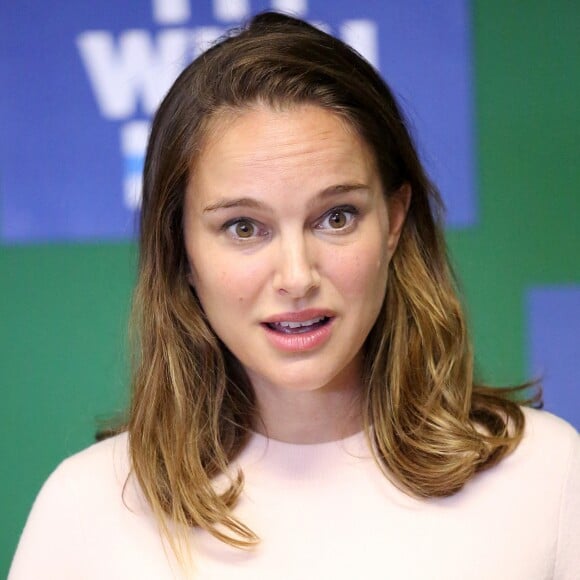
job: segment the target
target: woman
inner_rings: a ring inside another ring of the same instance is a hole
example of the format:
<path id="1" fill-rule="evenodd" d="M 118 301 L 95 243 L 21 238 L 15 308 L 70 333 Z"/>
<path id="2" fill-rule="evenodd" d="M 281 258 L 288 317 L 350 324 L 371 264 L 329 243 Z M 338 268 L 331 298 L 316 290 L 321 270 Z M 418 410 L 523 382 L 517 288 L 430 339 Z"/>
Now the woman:
<path id="1" fill-rule="evenodd" d="M 167 578 L 181 575 L 200 578 L 575 578 L 580 566 L 579 446 L 576 431 L 554 416 L 517 406 L 505 393 L 474 384 L 472 356 L 439 225 L 439 197 L 423 171 L 401 113 L 389 89 L 370 66 L 344 44 L 301 21 L 265 13 L 197 59 L 180 75 L 155 116 L 146 159 L 140 239 L 141 256 L 135 306 L 139 348 L 129 418 L 118 434 L 65 461 L 49 479 L 37 499 L 13 563 L 11 578 Z"/>

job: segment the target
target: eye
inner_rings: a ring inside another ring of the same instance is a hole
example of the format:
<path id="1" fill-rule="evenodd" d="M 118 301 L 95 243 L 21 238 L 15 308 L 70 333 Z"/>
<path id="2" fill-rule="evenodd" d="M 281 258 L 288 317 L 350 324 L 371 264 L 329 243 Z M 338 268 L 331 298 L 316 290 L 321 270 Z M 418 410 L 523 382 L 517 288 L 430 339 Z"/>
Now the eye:
<path id="1" fill-rule="evenodd" d="M 228 235 L 235 240 L 240 241 L 251 240 L 259 236 L 262 236 L 266 234 L 265 230 L 261 229 L 255 222 L 248 218 L 238 218 L 225 223 L 222 229 L 227 232 Z"/>
<path id="2" fill-rule="evenodd" d="M 344 227 L 347 223 L 347 217 L 342 209 L 334 212 L 328 216 L 328 222 L 331 228 L 336 229 L 340 229 Z"/>
<path id="3" fill-rule="evenodd" d="M 246 220 L 241 220 L 230 226 L 233 230 L 236 236 L 237 237 L 245 239 L 253 236 L 255 232 L 255 226 L 250 222 Z"/>
<path id="4" fill-rule="evenodd" d="M 346 207 L 340 207 L 332 209 L 324 215 L 322 219 L 317 225 L 317 229 L 326 229 L 339 231 L 343 230 L 347 230 L 354 225 L 355 219 L 359 212 L 353 206 L 348 206 Z"/>

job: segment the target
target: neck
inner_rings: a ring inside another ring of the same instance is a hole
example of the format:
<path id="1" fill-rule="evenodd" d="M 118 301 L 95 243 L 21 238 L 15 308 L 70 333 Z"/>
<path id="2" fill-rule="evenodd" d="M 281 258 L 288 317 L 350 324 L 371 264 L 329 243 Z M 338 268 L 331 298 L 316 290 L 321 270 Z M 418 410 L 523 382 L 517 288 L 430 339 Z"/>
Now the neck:
<path id="1" fill-rule="evenodd" d="M 360 431 L 362 426 L 360 395 L 360 385 L 358 383 L 348 388 L 337 385 L 309 391 L 294 391 L 282 389 L 261 388 L 257 385 L 254 386 L 260 415 L 255 426 L 256 431 L 270 438 L 284 442 L 300 444 L 312 444 L 342 439 Z"/>

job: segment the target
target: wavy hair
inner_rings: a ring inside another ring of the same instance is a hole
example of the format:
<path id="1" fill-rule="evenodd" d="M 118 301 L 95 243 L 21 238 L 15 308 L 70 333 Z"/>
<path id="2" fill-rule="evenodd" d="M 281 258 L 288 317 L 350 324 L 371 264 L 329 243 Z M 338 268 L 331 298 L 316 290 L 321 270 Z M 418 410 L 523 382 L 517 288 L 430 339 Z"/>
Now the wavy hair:
<path id="1" fill-rule="evenodd" d="M 274 13 L 263 13 L 216 44 L 187 67 L 172 86 L 154 118 L 146 156 L 140 229 L 140 257 L 134 303 L 135 363 L 129 416 L 124 428 L 128 429 L 133 471 L 171 546 L 176 546 L 167 522 L 178 524 L 183 539 L 189 526 L 199 527 L 232 546 L 247 548 L 259 541 L 256 535 L 232 513 L 243 486 L 243 474 L 231 475 L 226 492 L 218 492 L 211 483 L 215 475 L 224 474 L 245 445 L 258 419 L 252 387 L 242 367 L 212 330 L 187 279 L 188 267 L 183 238 L 183 205 L 188 178 L 214 119 L 227 110 L 240 110 L 261 103 L 277 108 L 311 103 L 341 116 L 358 132 L 374 153 L 387 197 L 408 182 L 412 190 L 410 206 L 396 252 L 392 258 L 383 307 L 365 345 L 363 412 L 365 430 L 377 461 L 387 477 L 410 494 L 421 497 L 447 496 L 459 491 L 474 474 L 495 464 L 515 448 L 523 435 L 524 415 L 506 392 L 474 384 L 472 352 L 442 233 L 440 196 L 421 166 L 406 120 L 389 88 L 368 62 L 342 42 L 300 20 Z"/>

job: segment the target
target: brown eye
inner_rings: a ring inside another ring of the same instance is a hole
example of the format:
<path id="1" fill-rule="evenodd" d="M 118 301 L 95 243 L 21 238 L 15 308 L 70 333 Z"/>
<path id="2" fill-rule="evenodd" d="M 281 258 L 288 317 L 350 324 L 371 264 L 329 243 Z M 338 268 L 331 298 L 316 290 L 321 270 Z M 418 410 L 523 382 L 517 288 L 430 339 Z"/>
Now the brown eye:
<path id="1" fill-rule="evenodd" d="M 344 211 L 340 210 L 341 211 L 336 211 L 330 214 L 328 219 L 330 227 L 334 229 L 340 229 L 345 227 L 347 223 L 347 219 Z"/>
<path id="2" fill-rule="evenodd" d="M 359 211 L 355 207 L 348 205 L 349 206 L 335 207 L 326 212 L 320 221 L 316 225 L 316 229 L 324 231 L 330 234 L 348 234 L 356 228 Z"/>
<path id="3" fill-rule="evenodd" d="M 235 234 L 237 237 L 246 239 L 252 237 L 255 232 L 255 226 L 251 222 L 245 221 L 240 221 L 235 224 Z"/>

